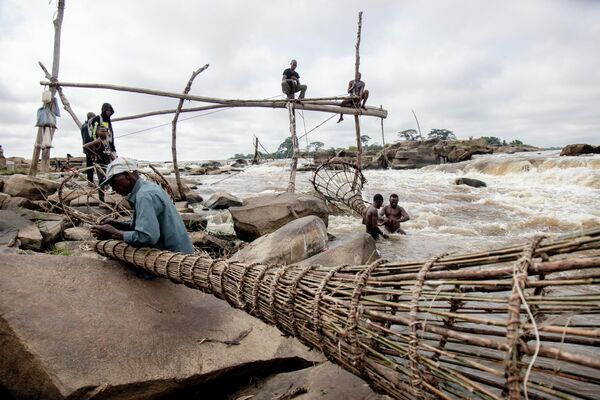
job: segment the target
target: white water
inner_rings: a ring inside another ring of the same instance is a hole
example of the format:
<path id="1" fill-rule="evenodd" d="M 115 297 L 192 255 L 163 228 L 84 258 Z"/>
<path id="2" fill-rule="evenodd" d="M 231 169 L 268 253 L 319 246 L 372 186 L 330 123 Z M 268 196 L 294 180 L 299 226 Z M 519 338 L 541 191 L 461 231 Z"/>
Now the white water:
<path id="1" fill-rule="evenodd" d="M 393 235 L 390 240 L 378 241 L 378 248 L 385 259 L 421 259 L 447 252 L 488 249 L 512 243 L 520 243 L 536 234 L 557 235 L 600 225 L 600 156 L 560 157 L 556 151 L 479 156 L 468 162 L 433 166 L 415 170 L 380 170 L 364 172 L 367 182 L 362 195 L 370 201 L 375 193 L 382 193 L 386 200 L 392 192 L 400 195 L 400 202 L 412 219 L 401 226 L 408 232 L 406 236 Z M 188 177 L 202 184 L 198 190 L 205 198 L 217 189 L 227 191 L 243 199 L 261 193 L 285 191 L 289 176 L 289 160 L 284 160 L 250 167 L 244 171 L 233 175 L 224 175 Z M 347 216 L 331 216 L 328 231 L 334 235 L 341 236 L 365 229 L 358 218 Z M 463 176 L 478 179 L 487 183 L 486 189 L 454 184 L 454 179 Z M 299 172 L 297 178 L 297 191 L 308 191 L 312 189 L 309 179 L 313 172 Z M 219 216 L 220 221 L 215 221 L 220 227 L 227 226 L 229 220 Z"/>

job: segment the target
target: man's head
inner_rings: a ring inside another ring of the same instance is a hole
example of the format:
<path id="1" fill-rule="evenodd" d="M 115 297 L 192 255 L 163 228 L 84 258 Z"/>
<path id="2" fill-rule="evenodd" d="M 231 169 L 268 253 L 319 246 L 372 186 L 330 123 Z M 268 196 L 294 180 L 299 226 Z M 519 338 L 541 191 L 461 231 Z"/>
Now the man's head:
<path id="1" fill-rule="evenodd" d="M 358 79 L 360 80 L 362 76 L 360 72 L 358 72 Z"/>
<path id="2" fill-rule="evenodd" d="M 89 120 L 95 117 L 97 115 L 93 112 L 88 112 L 86 116 L 87 118 L 87 120 Z"/>
<path id="3" fill-rule="evenodd" d="M 124 157 L 119 157 L 110 163 L 107 167 L 106 178 L 101 183 L 101 185 L 110 184 L 115 191 L 122 196 L 126 196 L 132 191 L 135 184 L 139 178 L 137 161 L 133 159 Z"/>
<path id="4" fill-rule="evenodd" d="M 294 70 L 296 69 L 297 65 L 297 61 L 294 59 L 292 59 L 290 63 L 291 69 Z"/>
<path id="5" fill-rule="evenodd" d="M 389 200 L 390 205 L 392 208 L 396 208 L 398 204 L 399 200 L 399 198 L 397 194 L 391 194 Z"/>
<path id="6" fill-rule="evenodd" d="M 102 106 L 101 111 L 104 116 L 109 117 L 114 114 L 114 110 L 111 104 L 107 103 L 104 103 Z"/>
<path id="7" fill-rule="evenodd" d="M 108 136 L 108 130 L 106 127 L 102 126 L 100 127 L 98 127 L 96 133 L 97 137 L 101 139 L 102 140 L 106 140 Z"/>
<path id="8" fill-rule="evenodd" d="M 383 202 L 383 197 L 382 195 L 378 193 L 379 194 L 375 194 L 373 198 L 373 204 L 376 208 L 380 208 L 382 206 Z"/>

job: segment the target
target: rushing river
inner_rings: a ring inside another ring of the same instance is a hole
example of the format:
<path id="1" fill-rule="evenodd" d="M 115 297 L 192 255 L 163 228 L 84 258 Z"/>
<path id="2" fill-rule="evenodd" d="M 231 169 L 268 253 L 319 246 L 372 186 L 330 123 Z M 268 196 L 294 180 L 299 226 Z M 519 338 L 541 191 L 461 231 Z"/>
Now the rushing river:
<path id="1" fill-rule="evenodd" d="M 458 252 L 488 249 L 513 243 L 520 243 L 536 234 L 557 235 L 600 225 L 600 156 L 560 157 L 558 151 L 475 156 L 473 160 L 460 163 L 431 166 L 413 170 L 377 170 L 363 171 L 367 180 L 363 192 L 365 200 L 371 201 L 374 194 L 381 193 L 387 201 L 390 194 L 397 193 L 400 197 L 400 205 L 406 209 L 412 219 L 402 225 L 407 232 L 406 236 L 394 235 L 388 240 L 381 240 L 377 246 L 382 256 L 388 260 L 405 259 L 421 259 L 447 252 Z M 201 183 L 197 190 L 205 198 L 215 191 L 227 191 L 243 199 L 261 193 L 285 191 L 289 177 L 289 160 L 280 160 L 249 167 L 241 172 L 235 172 L 230 175 L 207 175 L 187 177 Z M 328 232 L 339 237 L 365 229 L 360 220 L 353 216 L 330 216 Z M 232 232 L 230 215 L 212 215 L 211 220 L 213 228 Z M 453 184 L 457 177 L 469 177 L 485 181 L 488 187 L 478 188 Z M 309 179 L 313 172 L 298 172 L 297 191 L 312 191 Z"/>

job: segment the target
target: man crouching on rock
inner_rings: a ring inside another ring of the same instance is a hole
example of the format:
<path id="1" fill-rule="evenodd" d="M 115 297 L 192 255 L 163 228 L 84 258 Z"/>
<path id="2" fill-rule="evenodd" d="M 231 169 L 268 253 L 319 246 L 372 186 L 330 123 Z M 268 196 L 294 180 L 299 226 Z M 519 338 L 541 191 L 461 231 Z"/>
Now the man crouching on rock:
<path id="1" fill-rule="evenodd" d="M 373 200 L 373 204 L 370 205 L 366 211 L 363 217 L 363 222 L 366 226 L 366 232 L 368 233 L 376 240 L 381 236 L 386 239 L 389 237 L 381 231 L 378 226 L 378 209 L 382 206 L 383 202 L 383 196 L 380 194 L 375 194 Z"/>
<path id="2" fill-rule="evenodd" d="M 153 247 L 163 250 L 190 254 L 194 254 L 194 249 L 183 222 L 175 206 L 164 190 L 156 184 L 139 178 L 137 161 L 129 158 L 119 157 L 108 165 L 105 179 L 100 185 L 109 183 L 118 194 L 126 196 L 134 211 L 134 220 L 122 222 L 112 219 L 107 220 L 101 225 L 96 225 L 91 228 L 93 235 L 102 240 L 109 239 L 122 240 L 126 243 L 137 247 Z"/>

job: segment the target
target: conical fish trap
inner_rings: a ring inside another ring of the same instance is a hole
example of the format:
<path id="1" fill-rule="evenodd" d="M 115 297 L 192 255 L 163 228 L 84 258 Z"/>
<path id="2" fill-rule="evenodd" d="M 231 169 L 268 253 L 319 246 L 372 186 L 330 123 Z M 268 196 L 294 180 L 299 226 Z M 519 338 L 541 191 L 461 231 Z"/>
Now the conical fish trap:
<path id="1" fill-rule="evenodd" d="M 314 188 L 320 194 L 327 200 L 331 202 L 342 204 L 355 212 L 359 215 L 362 215 L 365 209 L 365 204 L 362 198 L 362 190 L 367 181 L 360 170 L 355 166 L 349 163 L 337 161 L 330 161 L 319 166 L 316 170 L 311 180 Z"/>
<path id="2" fill-rule="evenodd" d="M 187 255 L 144 248 L 135 248 L 118 241 L 98 241 L 94 247 L 101 254 L 122 260 L 154 274 L 214 295 L 321 351 L 333 362 L 362 377 L 375 389 L 398 399 L 487 399 L 527 397 L 533 399 L 594 399 L 600 392 L 600 229 L 554 239 L 535 238 L 527 244 L 467 255 L 446 255 L 419 262 L 378 262 L 365 266 L 285 266 L 251 265 L 212 259 L 205 254 Z"/>

